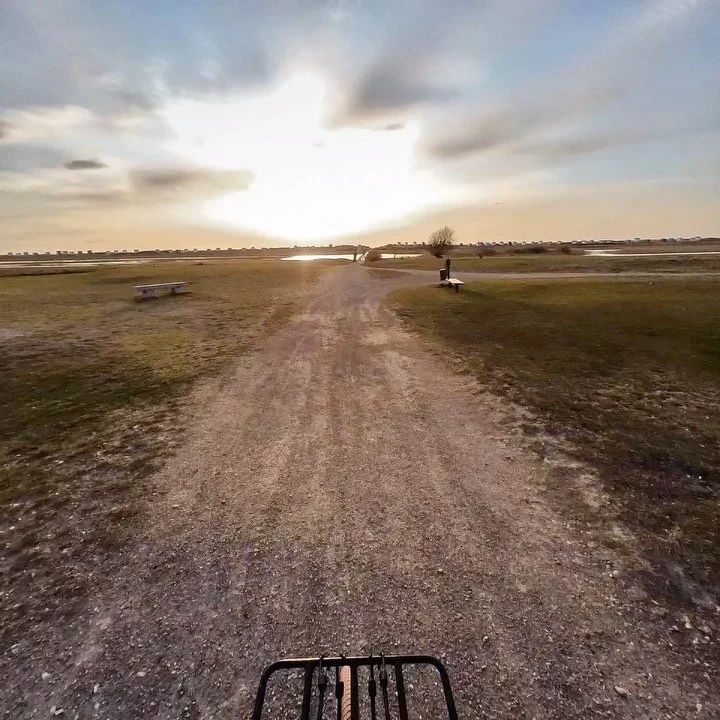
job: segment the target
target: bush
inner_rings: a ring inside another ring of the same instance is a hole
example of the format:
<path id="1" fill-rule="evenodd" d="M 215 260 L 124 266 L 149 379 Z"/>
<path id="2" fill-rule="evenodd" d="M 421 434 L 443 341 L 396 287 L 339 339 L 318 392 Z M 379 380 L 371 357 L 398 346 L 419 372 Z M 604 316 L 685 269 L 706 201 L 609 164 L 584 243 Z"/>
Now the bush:
<path id="1" fill-rule="evenodd" d="M 370 249 L 365 255 L 365 262 L 376 262 L 382 259 L 381 257 L 381 253 L 379 249 Z"/>
<path id="2" fill-rule="evenodd" d="M 526 246 L 514 247 L 511 251 L 513 255 L 530 254 L 541 254 L 547 252 L 547 248 L 542 245 L 530 245 Z"/>
<path id="3" fill-rule="evenodd" d="M 560 249 L 560 253 L 568 255 L 572 254 L 572 248 L 569 246 L 562 246 Z"/>

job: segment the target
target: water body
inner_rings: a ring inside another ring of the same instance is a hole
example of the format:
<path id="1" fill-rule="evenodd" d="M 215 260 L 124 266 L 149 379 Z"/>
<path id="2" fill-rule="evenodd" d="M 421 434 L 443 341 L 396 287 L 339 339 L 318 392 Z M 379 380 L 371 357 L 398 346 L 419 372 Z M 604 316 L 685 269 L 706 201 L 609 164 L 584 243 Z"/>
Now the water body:
<path id="1" fill-rule="evenodd" d="M 52 260 L 48 261 L 38 260 L 17 260 L 0 262 L 0 268 L 7 268 L 30 267 L 43 269 L 69 267 L 94 267 L 102 265 L 135 265 L 161 262 L 166 263 L 171 262 L 175 263 L 205 261 L 257 259 L 256 256 L 249 257 L 241 256 L 186 256 L 184 257 L 153 257 L 110 259 L 98 258 L 83 260 Z"/>
<path id="2" fill-rule="evenodd" d="M 720 255 L 720 251 L 689 251 L 685 252 L 679 251 L 668 252 L 628 253 L 616 250 L 588 250 L 585 254 L 595 256 L 618 257 L 655 257 L 678 256 L 707 255 Z"/>
<path id="3" fill-rule="evenodd" d="M 102 260 L 74 261 L 61 260 L 44 262 L 42 261 L 4 261 L 0 262 L 0 268 L 20 268 L 24 267 L 44 269 L 50 268 L 73 267 L 93 267 L 99 265 L 124 265 L 141 264 L 154 261 L 151 259 L 144 259 L 140 260 Z"/>
<path id="4" fill-rule="evenodd" d="M 303 254 L 283 257 L 282 260 L 299 261 L 328 260 L 353 260 L 353 254 Z M 381 253 L 381 259 L 407 258 L 418 257 L 421 253 Z M 358 258 L 365 257 L 359 253 Z"/>
<path id="5" fill-rule="evenodd" d="M 22 260 L 0 261 L 0 268 L 33 268 L 42 269 L 84 267 L 90 268 L 102 265 L 136 265 L 161 262 L 187 262 L 233 260 L 241 260 L 246 258 L 242 256 L 192 256 L 190 257 L 151 257 L 132 259 L 104 259 L 98 258 L 83 260 Z M 284 260 L 301 261 L 326 260 L 353 260 L 353 254 L 300 254 L 280 258 Z M 380 255 L 383 259 L 404 258 L 418 257 L 421 253 L 388 253 Z M 362 258 L 363 254 L 358 254 L 358 259 Z M 257 259 L 253 257 L 247 259 Z"/>

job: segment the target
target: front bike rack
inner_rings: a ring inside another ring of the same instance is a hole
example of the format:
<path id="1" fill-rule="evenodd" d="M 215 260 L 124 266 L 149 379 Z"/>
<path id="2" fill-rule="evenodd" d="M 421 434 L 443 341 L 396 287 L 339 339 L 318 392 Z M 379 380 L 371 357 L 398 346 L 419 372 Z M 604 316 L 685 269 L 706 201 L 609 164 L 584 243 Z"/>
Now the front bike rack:
<path id="1" fill-rule="evenodd" d="M 344 687 L 340 679 L 340 668 L 346 666 L 350 668 L 351 698 L 351 709 L 350 720 L 360 720 L 358 668 L 369 667 L 368 695 L 370 700 L 371 720 L 376 720 L 376 697 L 378 685 L 384 720 L 392 720 L 388 702 L 388 667 L 394 671 L 398 713 L 398 720 L 409 720 L 403 668 L 407 665 L 427 665 L 436 669 L 441 680 L 448 720 L 458 720 L 456 708 L 448 673 L 442 662 L 433 656 L 421 655 L 368 655 L 370 656 L 287 659 L 274 662 L 265 668 L 260 679 L 253 712 L 252 720 L 261 720 L 268 682 L 273 674 L 297 670 L 304 670 L 303 694 L 300 720 L 309 720 L 313 693 L 313 680 L 317 675 L 317 719 L 322 720 L 325 694 L 328 683 L 327 669 L 335 668 L 336 715 L 339 720 Z M 375 671 L 379 677 L 376 682 Z"/>

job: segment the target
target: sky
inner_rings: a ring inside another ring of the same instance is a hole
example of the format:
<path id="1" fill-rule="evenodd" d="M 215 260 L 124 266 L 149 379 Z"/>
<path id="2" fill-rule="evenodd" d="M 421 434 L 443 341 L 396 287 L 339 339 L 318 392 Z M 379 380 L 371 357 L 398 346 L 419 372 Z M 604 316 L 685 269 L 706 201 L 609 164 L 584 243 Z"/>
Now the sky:
<path id="1" fill-rule="evenodd" d="M 422 241 L 437 226 L 452 224 L 461 243 L 720 235 L 720 0 L 152 0 L 0 0 L 0 251 L 269 246 Z"/>

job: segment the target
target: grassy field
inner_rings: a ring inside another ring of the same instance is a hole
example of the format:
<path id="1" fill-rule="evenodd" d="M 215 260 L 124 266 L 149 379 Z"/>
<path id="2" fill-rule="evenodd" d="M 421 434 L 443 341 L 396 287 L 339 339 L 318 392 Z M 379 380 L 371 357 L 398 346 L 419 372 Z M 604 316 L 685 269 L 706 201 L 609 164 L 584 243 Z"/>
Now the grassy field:
<path id="1" fill-rule="evenodd" d="M 535 412 L 549 432 L 567 437 L 580 456 L 597 466 L 606 488 L 619 502 L 622 517 L 644 538 L 650 553 L 679 562 L 702 582 L 718 586 L 720 577 L 720 280 L 688 280 L 667 278 L 652 282 L 624 280 L 493 281 L 469 283 L 459 295 L 436 287 L 405 289 L 393 293 L 392 305 L 411 327 L 426 331 L 462 356 L 482 381 Z"/>
<path id="2" fill-rule="evenodd" d="M 17 267 L 0 267 L 0 278 L 11 277 L 61 275 L 90 272 L 95 269 L 91 267 L 85 268 L 78 267 L 70 268 L 57 267 L 59 268 L 23 266 Z"/>
<path id="3" fill-rule="evenodd" d="M 104 548 L 118 546 L 130 531 L 146 476 L 177 441 L 181 428 L 176 406 L 196 379 L 220 371 L 261 337 L 274 330 L 301 305 L 312 282 L 329 266 L 325 263 L 288 263 L 266 259 L 170 265 L 112 266 L 90 271 L 37 276 L 0 277 L 0 374 L 0 530 L 4 550 L 0 566 L 8 591 L 0 600 L 12 610 L 7 627 L 80 600 L 87 572 L 78 571 L 83 562 L 92 566 L 93 556 Z M 189 280 L 189 293 L 147 301 L 134 301 L 132 285 L 171 280 Z"/>
<path id="4" fill-rule="evenodd" d="M 610 272 L 614 273 L 633 272 L 720 272 L 720 256 L 709 255 L 656 257 L 621 257 L 550 254 L 533 255 L 500 255 L 481 258 L 475 257 L 460 257 L 452 259 L 452 272 L 479 272 L 496 273 L 519 272 Z M 389 259 L 368 263 L 368 267 L 404 269 L 439 270 L 445 263 L 425 253 L 421 257 Z"/>

